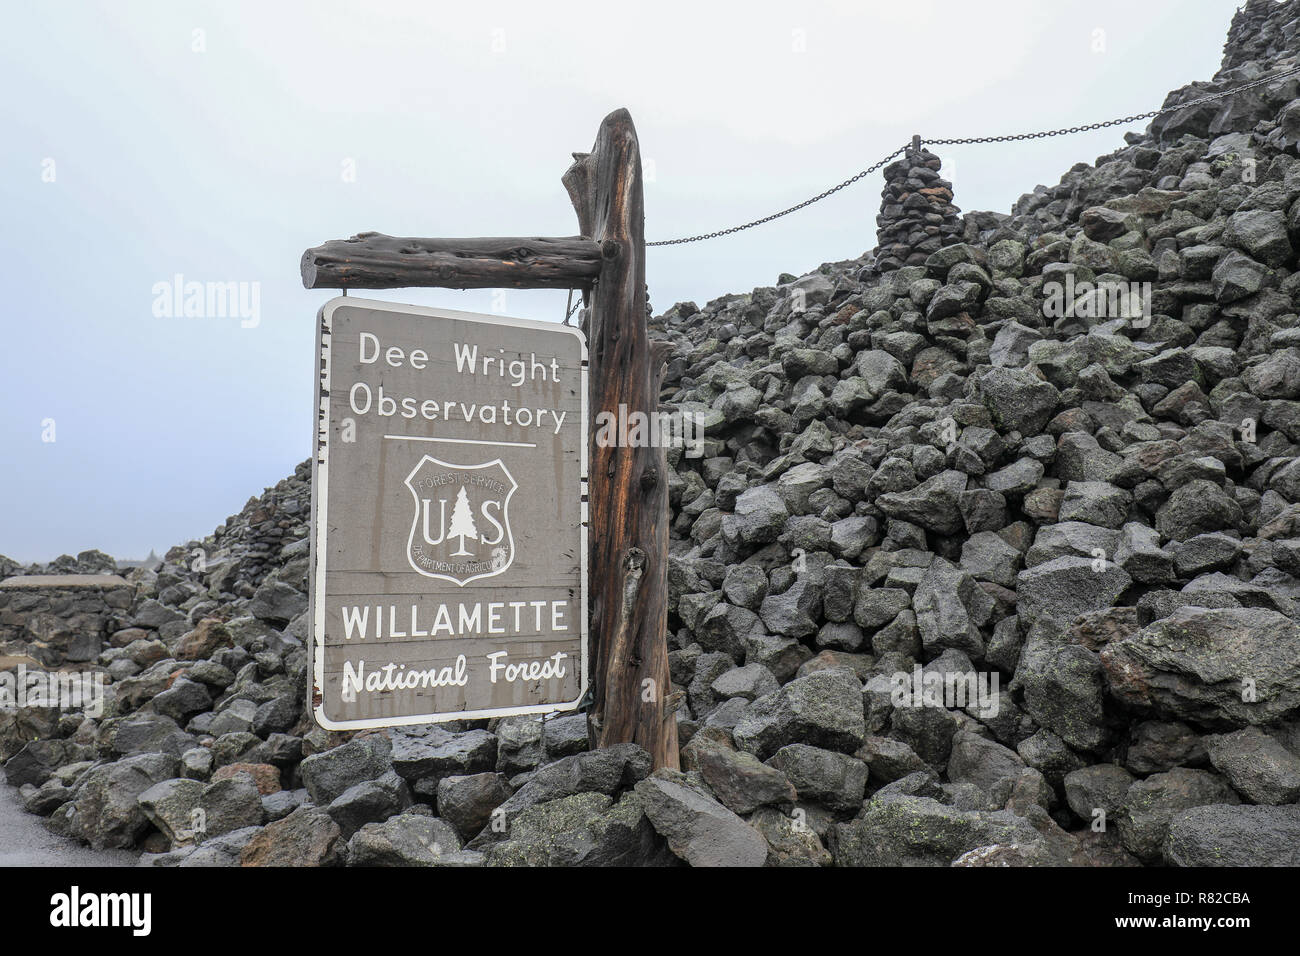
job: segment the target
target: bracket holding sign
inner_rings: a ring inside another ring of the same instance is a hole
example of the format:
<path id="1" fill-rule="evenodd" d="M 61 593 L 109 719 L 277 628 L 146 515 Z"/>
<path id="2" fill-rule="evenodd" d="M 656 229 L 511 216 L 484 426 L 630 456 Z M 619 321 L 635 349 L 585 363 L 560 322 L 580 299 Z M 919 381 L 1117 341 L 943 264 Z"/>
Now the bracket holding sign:
<path id="1" fill-rule="evenodd" d="M 590 348 L 587 415 L 657 415 L 666 345 L 650 342 L 646 322 L 644 202 L 639 143 L 628 111 L 618 110 L 605 117 L 590 153 L 577 153 L 562 179 L 578 218 L 581 236 L 554 238 L 418 239 L 364 233 L 305 251 L 300 268 L 305 288 L 380 289 L 410 286 L 458 288 L 581 288 L 587 308 L 583 325 Z M 677 733 L 667 655 L 667 464 L 663 446 L 595 443 L 588 428 L 589 486 L 589 630 L 591 645 L 589 736 L 594 747 L 633 741 L 648 751 L 656 767 L 679 767 Z M 446 498 L 447 525 L 440 524 L 444 498 L 430 497 L 432 538 L 447 528 L 460 551 L 471 523 L 489 499 L 478 500 L 467 490 L 465 503 Z M 413 506 L 410 493 L 371 511 L 370 533 L 378 535 L 379 521 L 398 521 L 383 509 Z M 396 392 L 397 370 L 385 369 L 385 398 L 417 398 Z M 329 515 L 314 523 L 314 547 L 327 547 Z M 349 298 L 332 302 L 334 320 L 349 307 L 381 307 Z M 431 480 L 449 460 L 429 452 L 435 463 L 413 477 Z M 338 440 L 330 433 L 328 455 L 335 482 L 339 473 Z M 348 564 L 350 557 L 326 553 L 326 588 L 331 560 Z M 517 706 L 498 697 L 487 701 L 487 708 Z M 395 577 L 387 594 L 409 595 Z M 314 485 L 313 511 L 328 492 Z M 483 576 L 458 588 L 491 584 L 494 578 Z M 431 567 L 441 568 L 450 556 L 439 550 Z M 444 584 L 417 570 L 411 580 Z M 394 722 L 383 715 L 371 715 L 372 727 Z M 516 705 L 558 710 L 555 703 L 520 703 Z M 321 610 L 313 593 L 313 611 L 319 623 Z M 522 479 L 510 506 L 524 493 Z M 415 414 L 423 415 L 423 403 L 414 402 Z M 400 306 L 407 315 L 418 316 L 420 311 Z M 468 563 L 470 554 L 449 555 Z M 357 596 L 371 596 L 357 585 Z M 322 650 L 320 632 L 313 641 Z"/>

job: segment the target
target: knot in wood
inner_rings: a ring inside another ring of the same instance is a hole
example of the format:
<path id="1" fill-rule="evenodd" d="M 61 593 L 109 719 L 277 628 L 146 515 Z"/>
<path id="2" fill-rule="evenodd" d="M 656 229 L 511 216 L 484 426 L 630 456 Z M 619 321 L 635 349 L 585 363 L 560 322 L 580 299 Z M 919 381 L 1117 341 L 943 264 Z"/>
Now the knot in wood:
<path id="1" fill-rule="evenodd" d="M 616 240 L 610 239 L 602 240 L 601 249 L 602 258 L 608 260 L 612 260 L 616 258 L 620 255 L 621 251 L 620 243 Z"/>
<path id="2" fill-rule="evenodd" d="M 657 466 L 649 466 L 642 474 L 640 478 L 640 483 L 643 491 L 651 491 L 657 484 L 659 479 Z"/>

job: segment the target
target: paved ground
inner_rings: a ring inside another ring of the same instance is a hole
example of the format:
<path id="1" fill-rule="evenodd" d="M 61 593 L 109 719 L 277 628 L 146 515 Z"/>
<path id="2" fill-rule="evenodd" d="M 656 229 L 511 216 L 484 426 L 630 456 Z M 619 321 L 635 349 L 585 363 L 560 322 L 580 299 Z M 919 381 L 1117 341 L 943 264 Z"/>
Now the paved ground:
<path id="1" fill-rule="evenodd" d="M 16 789 L 0 781 L 0 866 L 77 866 L 82 867 L 105 866 L 135 866 L 138 857 L 129 851 L 94 851 L 71 840 L 57 836 L 46 829 L 39 818 L 24 811 Z"/>

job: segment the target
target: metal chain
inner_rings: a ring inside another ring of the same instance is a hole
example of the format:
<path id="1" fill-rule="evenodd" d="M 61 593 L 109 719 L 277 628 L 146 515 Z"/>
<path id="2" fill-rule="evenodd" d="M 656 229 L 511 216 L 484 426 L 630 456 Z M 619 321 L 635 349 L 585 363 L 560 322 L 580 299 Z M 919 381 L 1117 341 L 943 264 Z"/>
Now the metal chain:
<path id="1" fill-rule="evenodd" d="M 1255 88 L 1300 72 L 1300 65 L 1288 69 L 1223 92 L 1215 93 L 1190 101 L 1143 113 L 1085 125 L 1027 133 L 980 137 L 960 138 L 920 139 L 920 144 L 939 145 L 964 145 L 1037 139 L 1105 128 L 1153 118 L 1162 114 L 1196 106 Z M 842 183 L 796 205 L 754 221 L 709 233 L 689 237 L 645 243 L 647 247 L 668 246 L 710 239 L 742 231 L 774 220 L 804 208 L 841 190 L 882 167 L 909 148 L 911 144 L 906 144 Z"/>
<path id="2" fill-rule="evenodd" d="M 646 243 L 647 246 L 666 246 L 687 243 L 714 238 L 748 229 L 774 220 L 804 208 L 825 198 L 841 190 L 883 166 L 906 150 L 908 145 L 899 148 L 874 164 L 836 186 L 798 204 L 760 219 L 726 229 L 696 236 Z"/>

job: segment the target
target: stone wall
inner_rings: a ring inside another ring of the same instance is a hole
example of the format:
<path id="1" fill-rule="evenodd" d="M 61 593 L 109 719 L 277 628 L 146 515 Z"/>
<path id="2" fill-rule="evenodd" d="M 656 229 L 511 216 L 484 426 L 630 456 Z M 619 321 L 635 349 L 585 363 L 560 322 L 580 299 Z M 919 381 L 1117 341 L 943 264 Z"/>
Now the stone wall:
<path id="1" fill-rule="evenodd" d="M 29 656 L 47 667 L 97 660 L 109 635 L 122 627 L 133 600 L 133 587 L 124 579 L 116 575 L 105 574 L 35 575 L 12 577 L 0 582 L 0 654 Z"/>

